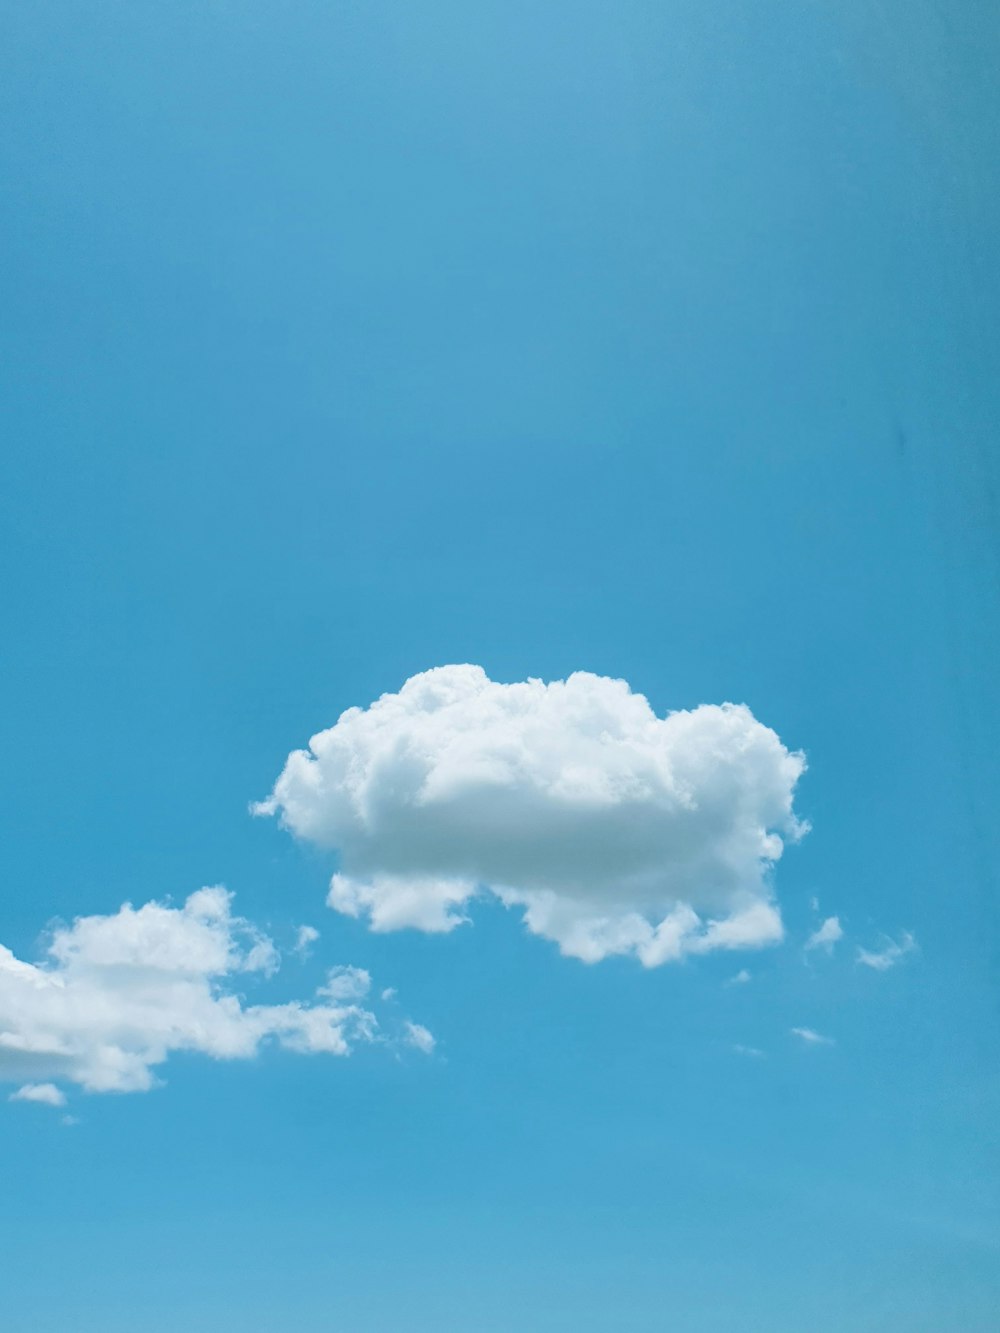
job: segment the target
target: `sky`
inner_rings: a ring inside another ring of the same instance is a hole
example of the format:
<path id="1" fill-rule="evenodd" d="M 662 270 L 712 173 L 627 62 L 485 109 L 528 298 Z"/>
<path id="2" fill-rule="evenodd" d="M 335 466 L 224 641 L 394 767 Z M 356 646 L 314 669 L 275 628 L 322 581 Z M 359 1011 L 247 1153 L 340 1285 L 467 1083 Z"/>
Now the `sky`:
<path id="1" fill-rule="evenodd" d="M 0 3 L 0 11 L 3 742 L 0 932 L 0 1293 L 11 1333 L 231 1333 L 561 1330 L 927 1333 L 993 1329 L 1000 1296 L 1000 917 L 997 910 L 998 388 L 998 13 L 986 0 L 782 4 L 689 0 L 276 3 Z"/>

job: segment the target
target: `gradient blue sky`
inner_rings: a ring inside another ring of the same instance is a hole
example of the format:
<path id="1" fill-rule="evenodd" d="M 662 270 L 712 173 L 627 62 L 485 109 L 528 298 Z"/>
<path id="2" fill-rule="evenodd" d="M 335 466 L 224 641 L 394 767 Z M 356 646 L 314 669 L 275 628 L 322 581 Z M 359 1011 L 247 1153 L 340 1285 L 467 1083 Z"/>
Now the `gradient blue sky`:
<path id="1" fill-rule="evenodd" d="M 997 638 L 998 12 L 988 1 L 850 0 L 827 4 L 641 2 L 82 3 L 0 4 L 4 637 L 1 943 L 34 960 L 47 924 L 223 883 L 283 947 L 303 921 L 322 931 L 310 960 L 286 959 L 273 986 L 300 995 L 337 962 L 368 967 L 438 1039 L 431 1058 L 364 1047 L 347 1059 L 268 1052 L 248 1063 L 175 1056 L 151 1093 L 70 1096 L 71 1126 L 50 1106 L 0 1101 L 0 1303 L 10 1333 L 606 1330 L 917 1331 L 993 1329 L 1000 1300 Z M 810 758 L 796 805 L 814 829 L 778 868 L 785 945 L 646 970 L 627 958 L 582 965 L 487 901 L 453 935 L 375 934 L 323 906 L 333 859 L 249 814 L 294 745 L 422 669 L 475 662 L 501 682 L 587 670 L 627 679 L 660 712 L 735 699 Z M 908 930 L 920 949 L 884 972 L 857 965 L 856 952 Z M 833 954 L 803 951 L 816 899 L 846 932 Z M 809 1048 L 792 1027 L 827 1033 L 836 1044 Z"/>

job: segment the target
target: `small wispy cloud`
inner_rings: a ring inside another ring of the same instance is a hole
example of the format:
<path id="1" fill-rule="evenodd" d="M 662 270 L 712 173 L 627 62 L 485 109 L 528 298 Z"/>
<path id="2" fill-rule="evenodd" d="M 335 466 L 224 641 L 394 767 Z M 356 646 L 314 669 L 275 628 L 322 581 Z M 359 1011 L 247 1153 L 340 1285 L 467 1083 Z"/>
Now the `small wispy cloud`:
<path id="1" fill-rule="evenodd" d="M 316 992 L 335 1001 L 349 1002 L 363 999 L 368 993 L 371 987 L 371 977 L 366 969 L 341 964 L 328 970 L 326 983 Z"/>
<path id="2" fill-rule="evenodd" d="M 744 968 L 728 979 L 724 984 L 727 986 L 743 985 L 749 983 L 752 979 L 752 975 L 748 970 Z"/>
<path id="3" fill-rule="evenodd" d="M 878 971 L 885 971 L 893 967 L 903 958 L 917 949 L 916 940 L 910 932 L 904 932 L 898 942 L 886 937 L 889 941 L 884 949 L 871 951 L 863 948 L 858 948 L 856 960 L 858 963 Z"/>
<path id="4" fill-rule="evenodd" d="M 311 946 L 320 938 L 320 932 L 314 927 L 310 925 L 300 925 L 298 929 L 293 951 L 301 957 L 307 957 L 311 950 Z"/>
<path id="5" fill-rule="evenodd" d="M 789 1031 L 807 1045 L 820 1046 L 830 1046 L 835 1045 L 835 1039 L 821 1034 L 807 1027 L 794 1027 Z"/>
<path id="6" fill-rule="evenodd" d="M 66 1098 L 63 1092 L 55 1085 L 51 1083 L 28 1083 L 19 1088 L 9 1096 L 8 1100 L 12 1102 L 18 1101 L 39 1103 L 55 1107 L 65 1106 Z"/>
<path id="7" fill-rule="evenodd" d="M 741 1044 L 735 1044 L 732 1049 L 737 1054 L 744 1057 L 758 1059 L 765 1058 L 765 1052 L 758 1048 L 752 1046 Z"/>
<path id="8" fill-rule="evenodd" d="M 821 925 L 807 939 L 805 945 L 806 952 L 820 948 L 828 953 L 832 953 L 834 947 L 843 937 L 844 932 L 837 916 L 832 916 L 825 919 Z"/>
<path id="9" fill-rule="evenodd" d="M 433 1053 L 436 1045 L 436 1041 L 432 1033 L 422 1025 L 408 1020 L 405 1025 L 407 1043 L 427 1055 Z"/>

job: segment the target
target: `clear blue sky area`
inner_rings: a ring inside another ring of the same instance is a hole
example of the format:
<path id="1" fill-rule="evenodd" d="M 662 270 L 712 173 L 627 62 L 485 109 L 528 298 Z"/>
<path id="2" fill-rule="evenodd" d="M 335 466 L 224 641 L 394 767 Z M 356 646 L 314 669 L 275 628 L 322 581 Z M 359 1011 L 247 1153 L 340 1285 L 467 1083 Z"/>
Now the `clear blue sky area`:
<path id="1" fill-rule="evenodd" d="M 0 3 L 3 736 L 0 941 L 20 959 L 41 960 L 50 924 L 222 884 L 286 954 L 269 988 L 282 1000 L 312 993 L 334 963 L 367 968 L 437 1040 L 433 1054 L 363 1044 L 347 1058 L 266 1048 L 253 1061 L 173 1055 L 150 1092 L 98 1094 L 67 1085 L 65 1109 L 0 1097 L 0 1321 L 9 1333 L 509 1333 L 869 1333 L 989 1333 L 1000 1309 L 1000 919 L 997 907 L 1000 314 L 1000 10 L 989 0 L 843 0 L 839 3 L 457 0 L 202 0 Z M 336 857 L 251 814 L 295 746 L 420 671 L 475 662 L 501 683 L 587 671 L 627 680 L 659 713 L 734 700 L 809 758 L 795 807 L 813 828 L 776 869 L 785 943 L 645 968 L 629 956 L 583 964 L 487 897 L 453 933 L 380 932 L 324 906 Z M 914 945 L 883 969 L 857 958 L 909 935 Z M 835 915 L 844 935 L 832 948 L 804 946 L 820 921 Z M 289 949 L 303 922 L 321 932 L 307 958 Z"/>

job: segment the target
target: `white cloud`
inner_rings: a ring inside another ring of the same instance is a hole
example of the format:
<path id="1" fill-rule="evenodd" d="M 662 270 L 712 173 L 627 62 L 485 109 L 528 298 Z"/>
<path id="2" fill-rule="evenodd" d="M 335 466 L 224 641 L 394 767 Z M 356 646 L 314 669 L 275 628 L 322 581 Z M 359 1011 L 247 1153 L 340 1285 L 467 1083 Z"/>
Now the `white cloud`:
<path id="1" fill-rule="evenodd" d="M 9 1096 L 8 1100 L 12 1102 L 22 1101 L 39 1103 L 55 1107 L 63 1107 L 66 1103 L 66 1098 L 61 1090 L 51 1083 L 29 1083 L 22 1086 Z"/>
<path id="2" fill-rule="evenodd" d="M 804 1027 L 793 1027 L 790 1032 L 808 1045 L 835 1045 L 834 1039 L 823 1035 L 810 1028 Z"/>
<path id="3" fill-rule="evenodd" d="M 825 919 L 818 929 L 811 934 L 806 941 L 804 948 L 808 951 L 818 948 L 822 948 L 828 953 L 832 953 L 835 944 L 843 938 L 843 931 L 838 917 L 834 916 Z"/>
<path id="4" fill-rule="evenodd" d="M 902 958 L 916 950 L 917 946 L 914 936 L 908 932 L 904 932 L 898 942 L 889 939 L 886 947 L 879 951 L 870 951 L 859 947 L 857 954 L 857 962 L 876 970 L 885 971 L 896 965 Z"/>
<path id="5" fill-rule="evenodd" d="M 371 978 L 367 970 L 347 965 L 343 965 L 332 968 L 328 971 L 326 984 L 319 988 L 318 994 L 337 1000 L 359 1000 L 367 995 L 371 987 Z"/>
<path id="6" fill-rule="evenodd" d="M 408 1043 L 427 1055 L 434 1051 L 436 1044 L 435 1038 L 427 1028 L 419 1024 L 407 1021 L 405 1025 Z"/>
<path id="7" fill-rule="evenodd" d="M 724 984 L 731 986 L 748 984 L 752 979 L 752 974 L 746 969 L 741 969 Z"/>
<path id="8" fill-rule="evenodd" d="M 779 941 L 784 933 L 769 876 L 786 843 L 807 828 L 793 814 L 793 791 L 806 763 L 742 705 L 706 705 L 660 718 L 625 682 L 581 672 L 555 683 L 496 684 L 477 666 L 448 666 L 425 672 L 365 709 L 349 709 L 336 724 L 290 755 L 270 797 L 255 807 L 257 814 L 277 814 L 293 834 L 339 852 L 341 864 L 330 885 L 329 904 L 344 914 L 367 917 L 372 930 L 448 931 L 467 920 L 466 905 L 483 890 L 522 912 L 529 931 L 557 942 L 562 952 L 592 962 L 614 954 L 633 954 L 647 966 L 710 950 L 752 948 Z"/>
<path id="9" fill-rule="evenodd" d="M 744 1057 L 758 1059 L 765 1058 L 765 1052 L 758 1048 L 751 1046 L 736 1043 L 733 1047 L 733 1052 Z"/>
<path id="10" fill-rule="evenodd" d="M 298 927 L 293 951 L 301 957 L 307 957 L 311 950 L 311 946 L 320 938 L 320 932 L 310 925 L 302 925 Z"/>
<path id="11" fill-rule="evenodd" d="M 38 1078 L 74 1083 L 92 1092 L 144 1091 L 155 1084 L 154 1070 L 174 1051 L 196 1051 L 220 1059 L 251 1058 L 266 1041 L 303 1053 L 347 1054 L 355 1044 L 379 1039 L 377 1017 L 353 1002 L 362 995 L 361 969 L 336 969 L 312 1003 L 249 1004 L 232 988 L 237 977 L 272 973 L 279 960 L 273 944 L 247 921 L 231 913 L 231 894 L 219 886 L 194 892 L 179 909 L 152 901 L 137 909 L 127 903 L 114 915 L 82 917 L 55 930 L 43 964 L 24 963 L 0 945 L 0 1080 L 31 1080 L 14 1098 L 54 1101 L 60 1090 Z"/>

